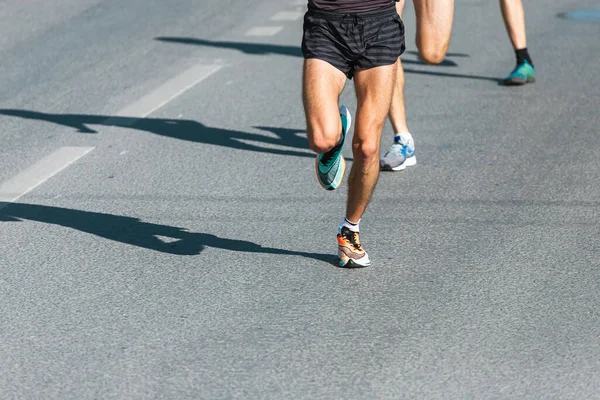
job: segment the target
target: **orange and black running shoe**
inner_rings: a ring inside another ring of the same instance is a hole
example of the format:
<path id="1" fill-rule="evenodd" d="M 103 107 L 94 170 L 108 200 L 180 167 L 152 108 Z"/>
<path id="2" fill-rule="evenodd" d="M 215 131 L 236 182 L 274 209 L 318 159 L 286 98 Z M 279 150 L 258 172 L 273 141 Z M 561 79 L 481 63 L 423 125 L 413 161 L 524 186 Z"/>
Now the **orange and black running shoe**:
<path id="1" fill-rule="evenodd" d="M 368 255 L 362 247 L 360 243 L 358 232 L 354 232 L 342 225 L 337 236 L 338 245 L 339 263 L 339 267 L 356 268 L 366 267 L 371 265 Z"/>

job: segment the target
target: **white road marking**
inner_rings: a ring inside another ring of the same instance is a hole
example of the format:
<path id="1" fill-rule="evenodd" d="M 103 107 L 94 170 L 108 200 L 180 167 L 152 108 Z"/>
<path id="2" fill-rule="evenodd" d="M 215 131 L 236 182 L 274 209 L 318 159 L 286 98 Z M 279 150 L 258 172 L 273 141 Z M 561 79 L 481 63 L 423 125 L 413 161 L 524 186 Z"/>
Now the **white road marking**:
<path id="1" fill-rule="evenodd" d="M 219 64 L 201 64 L 193 67 L 169 80 L 159 87 L 150 93 L 124 108 L 116 114 L 119 119 L 114 121 L 112 117 L 103 122 L 109 126 L 113 123 L 122 126 L 133 125 L 138 119 L 143 118 L 162 107 L 216 72 L 223 66 Z M 129 117 L 129 120 L 123 120 L 123 117 Z"/>
<path id="2" fill-rule="evenodd" d="M 123 151 L 119 154 L 122 156 L 128 153 L 130 151 L 124 150 L 126 151 Z"/>
<path id="3" fill-rule="evenodd" d="M 116 115 L 118 119 L 114 123 L 120 126 L 133 125 L 138 119 L 143 118 L 154 112 L 216 72 L 221 68 L 222 64 L 202 64 L 193 67 L 169 80 L 147 95 L 119 111 Z M 94 149 L 94 147 L 62 147 L 39 161 L 0 186 L 0 209 L 8 203 L 13 202 L 43 183 Z M 103 124 L 110 124 L 114 117 L 106 119 Z M 124 150 L 121 155 L 127 154 Z"/>
<path id="4" fill-rule="evenodd" d="M 61 147 L 11 179 L 0 186 L 0 208 L 6 205 L 1 203 L 9 203 L 17 200 L 24 195 L 37 187 L 73 163 L 94 149 L 94 147 Z"/>
<path id="5" fill-rule="evenodd" d="M 281 26 L 266 26 L 262 27 L 256 27 L 249 30 L 245 33 L 245 36 L 262 36 L 260 37 L 269 36 L 273 36 L 282 30 L 284 28 Z"/>
<path id="6" fill-rule="evenodd" d="M 166 244 L 171 244 L 175 242 L 181 241 L 181 239 L 179 238 L 175 238 L 159 235 L 153 235 L 153 236 L 161 241 Z"/>
<path id="7" fill-rule="evenodd" d="M 303 16 L 305 12 L 301 11 L 282 11 L 273 15 L 270 19 L 274 21 L 293 21 L 297 20 Z"/>

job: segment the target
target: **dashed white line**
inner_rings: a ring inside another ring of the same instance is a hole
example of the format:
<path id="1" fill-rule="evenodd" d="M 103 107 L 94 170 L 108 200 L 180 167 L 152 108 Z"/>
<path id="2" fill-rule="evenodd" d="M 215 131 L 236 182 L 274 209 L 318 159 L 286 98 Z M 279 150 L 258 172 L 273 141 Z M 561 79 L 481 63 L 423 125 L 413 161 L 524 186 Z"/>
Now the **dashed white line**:
<path id="1" fill-rule="evenodd" d="M 179 96 L 222 68 L 222 64 L 202 64 L 193 67 L 169 80 L 152 92 L 126 107 L 116 114 L 119 126 L 133 125 L 138 119 L 143 118 L 162 107 L 172 100 Z M 61 147 L 0 186 L 0 209 L 8 204 L 15 201 L 52 177 L 94 149 L 94 147 Z M 109 125 L 114 117 L 107 119 L 104 123 Z M 128 151 L 124 151 L 119 154 L 124 155 Z"/>
<path id="2" fill-rule="evenodd" d="M 14 177 L 0 186 L 0 209 L 8 203 L 13 202 L 43 183 L 94 149 L 94 147 L 61 147 Z"/>
<path id="3" fill-rule="evenodd" d="M 113 117 L 108 119 L 104 123 L 109 125 L 114 122 L 121 126 L 133 125 L 138 119 L 143 118 L 162 107 L 216 72 L 223 66 L 219 64 L 201 64 L 193 67 L 169 80 L 155 90 L 126 107 L 117 113 L 118 121 L 112 121 Z M 129 117 L 131 121 L 124 121 L 122 117 Z"/>
<path id="4" fill-rule="evenodd" d="M 304 15 L 304 11 L 280 11 L 272 16 L 270 19 L 274 21 L 293 21 L 297 20 L 303 16 Z"/>
<path id="5" fill-rule="evenodd" d="M 282 30 L 284 28 L 281 26 L 265 26 L 263 27 L 256 27 L 249 30 L 245 33 L 245 36 L 273 36 Z"/>

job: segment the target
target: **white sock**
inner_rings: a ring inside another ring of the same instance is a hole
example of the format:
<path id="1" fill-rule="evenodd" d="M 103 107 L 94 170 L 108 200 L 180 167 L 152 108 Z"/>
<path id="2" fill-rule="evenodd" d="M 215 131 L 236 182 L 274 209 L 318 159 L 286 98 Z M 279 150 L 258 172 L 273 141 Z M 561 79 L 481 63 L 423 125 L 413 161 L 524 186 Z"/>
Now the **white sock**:
<path id="1" fill-rule="evenodd" d="M 346 218 L 345 217 L 339 228 L 341 232 L 341 228 L 343 227 L 347 227 L 350 231 L 356 232 L 359 232 L 359 227 L 360 219 L 359 221 L 355 223 L 350 221 Z"/>
<path id="2" fill-rule="evenodd" d="M 408 145 L 412 147 L 414 147 L 414 140 L 410 132 L 407 132 L 403 133 L 396 133 L 394 136 L 394 141 L 398 143 L 400 143 L 406 146 Z"/>

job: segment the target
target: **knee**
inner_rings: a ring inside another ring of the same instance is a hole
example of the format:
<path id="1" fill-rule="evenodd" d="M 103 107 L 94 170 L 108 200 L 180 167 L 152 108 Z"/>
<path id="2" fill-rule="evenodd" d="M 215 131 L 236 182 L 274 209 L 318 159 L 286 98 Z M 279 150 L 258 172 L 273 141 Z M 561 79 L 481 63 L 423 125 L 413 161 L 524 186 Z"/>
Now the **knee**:
<path id="1" fill-rule="evenodd" d="M 431 64 L 437 64 L 441 63 L 444 59 L 446 54 L 447 46 L 425 45 L 427 46 L 419 46 L 419 55 L 420 59 L 426 63 Z"/>
<path id="2" fill-rule="evenodd" d="M 368 141 L 357 141 L 353 143 L 353 154 L 355 159 L 364 162 L 374 162 L 379 160 L 379 145 L 377 141 L 372 140 Z"/>
<path id="3" fill-rule="evenodd" d="M 307 133 L 311 150 L 318 154 L 322 154 L 332 149 L 338 142 L 340 138 L 341 130 L 337 124 L 330 124 L 329 126 L 325 125 L 318 125 L 308 128 Z"/>

